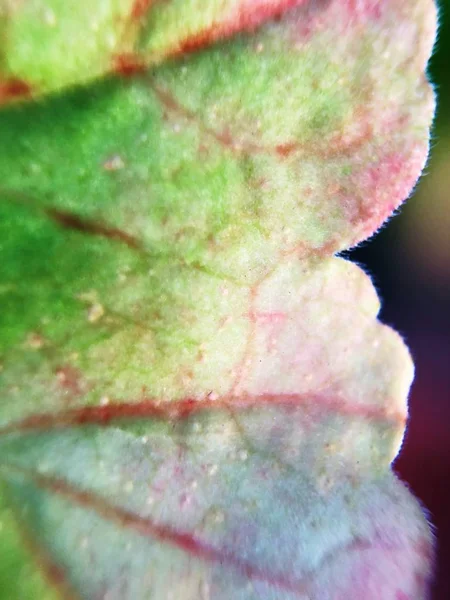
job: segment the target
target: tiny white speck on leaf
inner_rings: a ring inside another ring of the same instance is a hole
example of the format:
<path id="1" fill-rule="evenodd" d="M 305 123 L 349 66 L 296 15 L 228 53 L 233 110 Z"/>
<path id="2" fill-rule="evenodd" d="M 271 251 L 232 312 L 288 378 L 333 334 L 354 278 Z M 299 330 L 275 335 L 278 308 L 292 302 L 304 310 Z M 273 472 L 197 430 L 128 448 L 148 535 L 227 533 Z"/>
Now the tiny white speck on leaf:
<path id="1" fill-rule="evenodd" d="M 248 452 L 245 450 L 240 450 L 238 454 L 239 459 L 244 462 L 245 461 L 247 460 L 248 456 Z"/>
<path id="2" fill-rule="evenodd" d="M 103 164 L 103 168 L 107 171 L 116 171 L 120 170 L 124 168 L 125 164 L 122 158 L 118 155 L 114 155 L 106 160 Z"/>
<path id="3" fill-rule="evenodd" d="M 216 464 L 214 464 L 210 466 L 208 470 L 208 474 L 211 476 L 213 476 L 217 473 L 218 469 L 218 465 Z"/>
<path id="4" fill-rule="evenodd" d="M 103 305 L 99 303 L 94 303 L 96 304 L 91 305 L 88 310 L 88 320 L 90 323 L 94 323 L 98 321 L 103 317 L 105 312 L 104 309 Z"/>
<path id="5" fill-rule="evenodd" d="M 55 14 L 50 8 L 45 8 L 43 16 L 44 21 L 48 26 L 53 27 L 55 26 L 57 22 Z"/>

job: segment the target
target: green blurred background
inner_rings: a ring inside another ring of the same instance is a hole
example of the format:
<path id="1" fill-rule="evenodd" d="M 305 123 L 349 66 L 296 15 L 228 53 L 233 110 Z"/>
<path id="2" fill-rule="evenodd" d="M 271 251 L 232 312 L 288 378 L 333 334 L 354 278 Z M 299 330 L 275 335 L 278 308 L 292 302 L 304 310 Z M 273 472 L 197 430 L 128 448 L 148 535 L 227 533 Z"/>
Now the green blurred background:
<path id="1" fill-rule="evenodd" d="M 394 467 L 423 503 L 435 528 L 437 547 L 436 573 L 431 600 L 450 600 L 450 321 L 449 317 L 450 301 L 450 0 L 440 0 L 440 33 L 430 68 L 430 76 L 435 85 L 438 96 L 438 109 L 434 130 L 431 155 L 427 169 L 414 194 L 396 217 L 372 240 L 347 255 L 360 264 L 372 275 L 383 302 L 381 318 L 402 333 L 411 350 L 416 364 L 416 377 L 410 400 L 411 419 L 402 452 Z"/>

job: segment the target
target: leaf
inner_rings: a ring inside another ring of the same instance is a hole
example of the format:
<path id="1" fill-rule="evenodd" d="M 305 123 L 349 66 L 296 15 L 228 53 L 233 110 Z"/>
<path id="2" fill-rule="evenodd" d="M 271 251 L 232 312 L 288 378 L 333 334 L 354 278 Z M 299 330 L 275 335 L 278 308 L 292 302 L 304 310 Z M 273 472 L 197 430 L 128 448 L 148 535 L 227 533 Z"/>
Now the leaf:
<path id="1" fill-rule="evenodd" d="M 192 287 L 167 277 L 191 304 L 186 323 L 178 319 L 173 336 L 187 330 L 197 343 L 185 359 L 187 344 L 178 348 L 164 326 L 158 338 L 161 356 L 151 357 L 148 331 L 133 327 L 111 331 L 82 350 L 90 336 L 104 330 L 110 308 L 99 321 L 88 321 L 89 311 L 81 304 L 63 343 L 53 337 L 66 309 L 65 284 L 44 286 L 56 294 L 46 305 L 57 307 L 40 333 L 43 345 L 28 335 L 3 367 L 6 378 L 23 384 L 11 393 L 11 404 L 4 406 L 0 448 L 8 501 L 14 506 L 29 507 L 23 518 L 65 577 L 63 581 L 90 599 L 107 592 L 114 597 L 163 597 L 170 592 L 187 599 L 209 590 L 212 597 L 274 598 L 323 597 L 342 588 L 343 599 L 351 586 L 386 586 L 385 599 L 400 589 L 418 599 L 425 585 L 424 576 L 414 579 L 414 567 L 423 575 L 427 563 L 417 548 L 430 546 L 427 531 L 412 500 L 383 473 L 397 450 L 404 427 L 406 394 L 412 374 L 410 361 L 397 335 L 374 320 L 379 305 L 368 278 L 354 265 L 336 258 L 310 265 L 288 260 L 252 291 L 203 275 L 185 277 Z M 359 569 L 359 560 L 380 563 L 371 583 L 341 577 L 345 570 Z M 145 270 L 141 278 L 127 271 L 127 287 L 147 299 L 153 286 Z M 67 256 L 73 257 L 80 243 L 92 255 L 94 242 L 76 234 L 70 246 L 63 235 Z M 190 397 L 167 403 L 151 400 L 160 385 L 174 397 L 184 392 Z M 121 389 L 131 394 L 146 383 L 148 396 L 116 399 Z M 167 323 L 174 322 L 181 300 L 171 300 Z M 377 556 L 393 562 L 388 546 L 397 558 L 393 575 Z M 105 278 L 98 264 L 90 277 L 99 281 Z M 328 584 L 329 570 L 339 572 L 339 582 Z M 130 249 L 112 246 L 115 255 L 130 255 Z M 75 363 L 60 365 L 61 356 L 75 357 Z M 86 577 L 87 562 L 97 565 L 91 576 Z M 10 422 L 18 406 L 22 419 Z M 355 510 L 362 505 L 361 519 L 355 521 Z M 77 269 L 65 273 L 76 282 Z M 336 529 L 337 515 L 347 524 Z M 107 387 L 111 372 L 118 377 Z M 331 558 L 342 547 L 342 553 L 334 562 Z M 168 568 L 173 575 L 158 579 Z M 103 258 L 108 267 L 112 251 Z M 109 289 L 105 297 L 120 296 Z M 393 517 L 383 515 L 389 505 Z M 56 261 L 63 253 L 56 247 Z M 104 554 L 107 546 L 117 551 Z M 189 551 L 192 538 L 197 545 Z"/>
<path id="2" fill-rule="evenodd" d="M 434 106 L 432 90 L 422 73 L 432 43 L 435 16 L 431 1 L 419 0 L 406 8 L 400 0 L 381 3 L 376 11 L 369 0 L 353 15 L 350 5 L 334 1 L 324 5 L 309 3 L 256 33 L 164 65 L 129 83 L 117 80 L 40 104 L 3 111 L 0 128 L 4 132 L 0 158 L 1 188 L 46 209 L 76 212 L 79 217 L 101 222 L 100 227 L 125 231 L 148 251 L 179 256 L 225 274 L 255 280 L 279 261 L 280 254 L 329 255 L 371 235 L 410 192 L 420 173 L 428 152 L 429 128 Z"/>
<path id="3" fill-rule="evenodd" d="M 1 318 L 0 467 L 2 535 L 7 544 L 0 545 L 0 588 L 8 598 L 139 598 L 184 600 L 257 599 L 345 600 L 349 599 L 424 600 L 432 552 L 429 529 L 418 505 L 388 470 L 401 444 L 407 414 L 406 399 L 414 368 L 400 337 L 375 319 L 380 305 L 369 280 L 358 267 L 332 255 L 372 233 L 412 189 L 425 160 L 434 99 L 422 72 L 434 37 L 435 9 L 428 0 L 333 2 L 309 2 L 252 32 L 155 66 L 130 79 L 110 78 L 85 87 L 10 107 L 0 112 L 0 274 Z M 108 70 L 98 44 L 63 54 L 55 49 L 62 39 L 77 45 L 91 6 L 82 6 L 73 17 L 73 34 L 58 28 L 45 50 L 38 20 L 35 38 L 10 32 L 33 26 L 38 3 L 9 2 L 3 62 L 18 82 L 29 80 L 13 63 L 23 50 L 30 74 L 47 68 L 40 93 L 97 77 Z M 235 34 L 234 9 L 248 7 L 247 2 L 214 3 L 206 21 L 176 1 L 156 4 L 139 17 L 136 55 L 146 64 L 191 47 L 186 40 Z M 108 4 L 98 38 L 118 31 Z M 267 17 L 261 1 L 252 22 L 243 20 L 238 27 L 246 31 Z M 121 15 L 137 8 L 125 3 L 114 5 Z M 288 4 L 273 3 L 274 15 Z"/>
<path id="4" fill-rule="evenodd" d="M 20 437 L 2 444 L 4 482 L 10 502 L 24 510 L 22 521 L 34 532 L 44 549 L 54 557 L 62 574 L 55 583 L 69 585 L 80 593 L 69 597 L 147 598 L 217 599 L 320 598 L 324 600 L 356 597 L 422 600 L 426 590 L 426 571 L 430 556 L 430 536 L 418 507 L 406 490 L 389 474 L 376 481 L 353 482 L 342 480 L 331 489 L 318 490 L 305 460 L 288 461 L 273 448 L 269 437 L 261 445 L 257 424 L 263 420 L 265 409 L 259 407 L 233 415 L 218 408 L 147 425 L 144 438 L 137 433 L 141 425 L 117 428 L 56 431 Z M 265 416 L 274 423 L 277 440 L 291 439 L 290 411 L 273 412 Z"/>
<path id="5" fill-rule="evenodd" d="M 38 95 L 76 84 L 84 83 L 111 72 L 132 73 L 146 65 L 155 64 L 167 57 L 191 50 L 241 31 L 251 31 L 266 20 L 280 15 L 283 10 L 301 4 L 304 0 L 213 0 L 135 0 L 110 0 L 94 3 L 83 0 L 77 3 L 76 9 L 65 0 L 3 0 L 0 13 L 0 104 L 16 98 Z"/>
<path id="6" fill-rule="evenodd" d="M 1 339 L 11 344 L 2 366 L 5 383 L 16 382 L 2 404 L 0 418 L 7 429 L 11 420 L 24 419 L 33 426 L 36 409 L 50 415 L 43 426 L 51 425 L 61 410 L 76 420 L 85 418 L 82 406 L 91 406 L 96 414 L 98 404 L 112 399 L 127 402 L 133 417 L 145 416 L 148 399 L 215 402 L 219 398 L 234 404 L 287 402 L 299 408 L 299 422 L 295 424 L 296 431 L 317 427 L 314 440 L 340 446 L 339 462 L 346 456 L 355 469 L 354 443 L 360 447 L 357 459 L 363 471 L 375 462 L 387 466 L 397 452 L 406 419 L 405 399 L 412 377 L 411 361 L 397 334 L 374 321 L 379 305 L 370 282 L 357 267 L 340 259 L 330 259 L 312 267 L 295 261 L 287 261 L 256 286 L 250 287 L 229 283 L 192 270 L 169 272 L 164 264 L 150 277 L 144 261 L 116 248 L 104 248 L 103 265 L 98 244 L 75 236 L 71 243 L 57 231 L 71 262 L 83 243 L 81 262 L 89 255 L 101 260 L 91 261 L 88 268 L 77 273 L 80 262 L 61 264 L 62 247 L 58 244 L 43 256 L 50 278 L 38 272 L 34 283 L 27 277 L 22 288 L 11 283 L 8 312 L 12 317 L 15 303 L 23 318 L 9 341 L 6 326 Z M 116 264 L 129 259 L 126 282 L 117 277 Z M 46 235 L 43 240 L 23 240 L 35 248 L 55 243 Z M 97 417 L 100 424 L 112 408 L 106 404 Z M 59 262 L 66 279 L 54 279 Z M 99 305 L 105 313 L 97 320 L 91 316 Z M 343 443 L 344 432 L 350 428 L 347 442 Z M 382 448 L 372 440 L 385 440 Z M 156 319 L 151 318 L 153 311 L 160 310 Z"/>
<path id="7" fill-rule="evenodd" d="M 58 584 L 74 588 L 81 597 L 94 598 L 107 593 L 116 598 L 165 597 L 197 598 L 210 592 L 211 598 L 326 598 L 340 592 L 343 599 L 359 586 L 386 589 L 385 598 L 394 598 L 398 590 L 420 599 L 425 592 L 427 560 L 418 549 L 431 545 L 426 527 L 414 502 L 384 472 L 397 450 L 404 428 L 406 392 L 413 372 L 404 346 L 392 331 L 374 321 L 379 304 L 368 279 L 356 266 L 336 258 L 309 264 L 288 259 L 253 290 L 192 270 L 186 275 L 149 276 L 142 259 L 127 247 L 75 233 L 60 232 L 52 222 L 40 227 L 31 226 L 30 248 L 49 248 L 47 254 L 38 253 L 50 276 L 63 272 L 67 280 L 53 283 L 38 272 L 37 279 L 51 297 L 28 296 L 26 306 L 45 318 L 34 335 L 25 328 L 32 316 L 22 312 L 23 337 L 9 352 L 3 368 L 11 402 L 3 403 L 0 443 L 1 469 L 8 504 L 22 508 L 21 521 L 36 536 L 47 560 L 56 564 Z M 136 305 L 104 306 L 103 317 L 90 320 L 90 305 L 66 295 L 69 284 L 106 282 L 111 268 L 114 275 L 97 297 L 124 302 L 117 289 L 134 290 Z M 152 318 L 138 313 L 143 297 L 151 303 L 152 292 L 167 300 L 165 317 L 152 337 Z M 132 266 L 123 282 L 114 271 L 123 254 Z M 378 564 L 367 582 L 365 564 Z M 78 249 L 80 262 L 68 269 Z M 167 291 L 153 287 L 158 280 L 165 283 Z M 39 286 L 27 280 L 27 289 L 39 291 Z M 78 269 L 89 255 L 89 269 Z M 341 574 L 356 571 L 361 579 Z M 185 393 L 188 397 L 160 403 Z"/>

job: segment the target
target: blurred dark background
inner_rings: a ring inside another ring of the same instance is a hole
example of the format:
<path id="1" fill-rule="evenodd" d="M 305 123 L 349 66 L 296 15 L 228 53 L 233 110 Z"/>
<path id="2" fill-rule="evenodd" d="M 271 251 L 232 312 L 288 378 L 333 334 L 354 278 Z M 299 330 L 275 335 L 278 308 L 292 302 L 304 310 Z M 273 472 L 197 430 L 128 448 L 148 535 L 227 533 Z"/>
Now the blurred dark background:
<path id="1" fill-rule="evenodd" d="M 431 155 L 427 169 L 414 194 L 396 217 L 372 240 L 346 255 L 363 266 L 372 276 L 382 301 L 381 319 L 392 326 L 402 334 L 411 350 L 416 366 L 416 377 L 410 398 L 410 421 L 403 449 L 394 466 L 396 470 L 422 502 L 434 526 L 437 544 L 437 561 L 432 600 L 450 600 L 450 320 L 449 316 L 450 306 L 450 0 L 440 0 L 440 33 L 429 71 L 438 93 L 438 111 L 435 123 Z"/>

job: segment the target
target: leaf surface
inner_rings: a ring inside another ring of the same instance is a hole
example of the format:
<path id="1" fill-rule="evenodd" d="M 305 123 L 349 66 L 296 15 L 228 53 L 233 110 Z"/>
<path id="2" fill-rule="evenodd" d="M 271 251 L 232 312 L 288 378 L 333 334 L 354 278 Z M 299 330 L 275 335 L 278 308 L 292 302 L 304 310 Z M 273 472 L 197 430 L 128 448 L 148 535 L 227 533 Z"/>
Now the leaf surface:
<path id="1" fill-rule="evenodd" d="M 260 408 L 239 413 L 238 425 L 249 430 L 245 439 L 237 429 L 236 420 L 226 411 L 216 410 L 181 419 L 163 420 L 144 429 L 140 426 L 33 434 L 2 442 L 4 484 L 9 501 L 23 508 L 22 519 L 66 576 L 55 581 L 76 591 L 70 597 L 133 599 L 174 597 L 187 600 L 203 598 L 274 599 L 320 598 L 326 600 L 365 596 L 372 599 L 424 598 L 431 547 L 429 533 L 416 503 L 390 473 L 375 481 L 352 482 L 341 478 L 332 488 L 319 490 L 302 454 L 294 463 L 272 448 L 270 437 L 262 447 L 257 428 L 250 430 L 266 416 L 278 430 L 290 427 L 291 411 L 268 414 Z M 277 431 L 277 439 L 282 441 L 284 432 Z"/>
<path id="2" fill-rule="evenodd" d="M 71 11 L 68 3 L 54 3 L 44 16 L 41 2 L 8 1 L 1 20 L 0 97 L 41 94 L 96 79 L 112 70 L 134 77 L 113 77 L 2 110 L 0 156 L 0 485 L 1 495 L 0 596 L 10 599 L 55 598 L 183 600 L 260 599 L 344 600 L 363 597 L 369 600 L 425 600 L 431 553 L 431 536 L 419 506 L 388 470 L 402 442 L 407 414 L 406 400 L 413 373 L 411 359 L 399 336 L 376 320 L 380 304 L 368 277 L 356 266 L 332 255 L 372 234 L 410 192 L 425 162 L 434 97 L 423 73 L 434 37 L 435 10 L 431 0 L 268 2 L 212 2 L 204 13 L 199 2 L 108 2 Z"/>
<path id="3" fill-rule="evenodd" d="M 359 268 L 341 259 L 302 262 L 288 258 L 255 286 L 234 283 L 194 269 L 170 268 L 164 259 L 159 267 L 118 241 L 67 231 L 22 208 L 21 239 L 31 261 L 18 260 L 29 268 L 4 288 L 4 296 L 21 312 L 20 327 L 4 327 L 1 338 L 8 341 L 2 373 L 5 384 L 1 415 L 0 450 L 4 494 L 9 506 L 18 507 L 21 522 L 38 539 L 40 558 L 63 597 L 163 598 L 170 592 L 179 597 L 244 598 L 340 598 L 359 588 L 386 589 L 385 597 L 397 600 L 396 591 L 424 598 L 430 539 L 416 503 L 385 472 L 401 441 L 406 415 L 406 396 L 412 375 L 411 360 L 398 336 L 375 320 L 379 304 L 369 280 Z M 12 223 L 4 217 L 4 240 Z M 6 575 L 10 586 L 16 577 L 14 569 Z M 7 206 L 18 218 L 17 204 Z M 379 569 L 367 571 L 374 560 Z M 151 315 L 159 305 L 158 319 Z"/>
<path id="4" fill-rule="evenodd" d="M 0 159 L 3 192 L 19 193 L 41 207 L 69 211 L 113 229 L 122 229 L 151 251 L 174 254 L 235 277 L 258 278 L 278 261 L 281 253 L 330 255 L 371 235 L 410 192 L 419 175 L 427 155 L 429 130 L 434 105 L 432 91 L 422 72 L 432 44 L 435 18 L 433 4 L 427 0 L 382 2 L 377 10 L 366 0 L 355 13 L 348 2 L 309 3 L 256 33 L 166 64 L 128 83 L 117 80 L 49 102 L 4 111 L 0 122 L 3 138 Z"/>
<path id="5" fill-rule="evenodd" d="M 252 31 L 264 21 L 279 16 L 284 10 L 303 3 L 304 0 L 194 0 L 110 0 L 94 3 L 82 0 L 75 6 L 63 0 L 2 0 L 0 7 L 0 103 L 17 98 L 38 95 L 89 81 L 112 72 L 130 74 L 146 65 L 156 64 L 168 57 L 196 49 L 241 31 Z"/>

